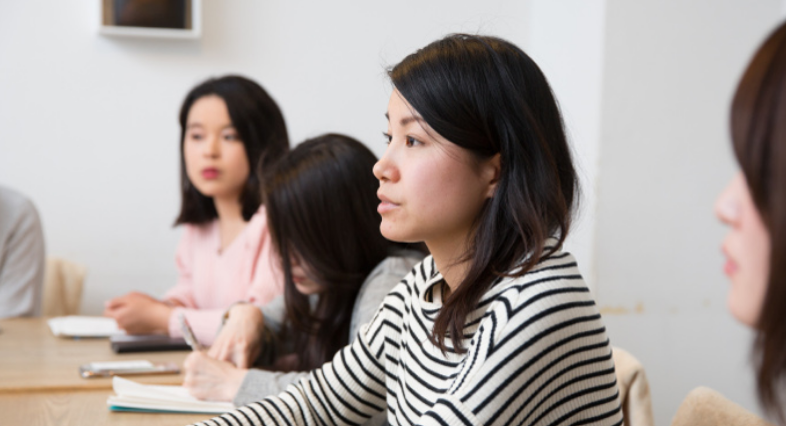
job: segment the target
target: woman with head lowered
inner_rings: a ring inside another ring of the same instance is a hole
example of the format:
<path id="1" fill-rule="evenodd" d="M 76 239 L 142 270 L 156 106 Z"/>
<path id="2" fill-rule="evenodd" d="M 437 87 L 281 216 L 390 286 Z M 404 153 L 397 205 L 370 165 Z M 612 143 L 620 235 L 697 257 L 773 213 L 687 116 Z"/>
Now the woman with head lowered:
<path id="1" fill-rule="evenodd" d="M 206 424 L 357 424 L 385 409 L 390 425 L 547 425 L 566 424 L 621 425 L 622 419 L 610 343 L 597 308 L 579 272 L 575 258 L 560 249 L 569 231 L 577 182 L 558 107 L 547 82 L 537 65 L 517 46 L 492 36 L 451 35 L 414 52 L 388 72 L 394 87 L 387 110 L 386 152 L 373 168 L 379 184 L 381 231 L 386 238 L 401 242 L 424 241 L 430 252 L 386 297 L 370 322 L 360 328 L 357 339 L 311 375 L 283 392 L 214 419 Z"/>

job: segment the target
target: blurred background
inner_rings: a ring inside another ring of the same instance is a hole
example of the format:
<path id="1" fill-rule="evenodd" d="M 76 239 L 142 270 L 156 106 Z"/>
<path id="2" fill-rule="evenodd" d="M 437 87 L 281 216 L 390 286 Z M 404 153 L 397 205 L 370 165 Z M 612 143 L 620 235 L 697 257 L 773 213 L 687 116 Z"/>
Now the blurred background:
<path id="1" fill-rule="evenodd" d="M 203 0 L 201 38 L 188 40 L 120 37 L 99 34 L 101 0 L 49 2 L 0 1 L 0 184 L 27 194 L 37 206 L 43 223 L 48 253 L 76 261 L 88 267 L 81 313 L 101 314 L 104 300 L 136 289 L 158 296 L 175 283 L 174 253 L 180 230 L 171 226 L 178 210 L 178 108 L 188 89 L 208 77 L 237 72 L 261 83 L 282 107 L 293 143 L 328 131 L 345 133 L 362 140 L 379 156 L 384 150 L 385 111 L 391 88 L 384 71 L 409 53 L 450 32 L 494 34 L 518 44 L 540 64 L 560 101 L 582 178 L 583 200 L 569 244 L 597 298 L 614 345 L 628 350 L 642 361 L 650 380 L 657 425 L 667 425 L 689 389 L 706 384 L 757 413 L 749 355 L 752 334 L 734 321 L 726 309 L 727 281 L 723 275 L 720 245 L 725 231 L 713 216 L 712 202 L 736 170 L 728 135 L 728 108 L 737 80 L 758 44 L 786 14 L 786 0 L 546 0 L 490 1 L 446 0 L 392 2 Z"/>

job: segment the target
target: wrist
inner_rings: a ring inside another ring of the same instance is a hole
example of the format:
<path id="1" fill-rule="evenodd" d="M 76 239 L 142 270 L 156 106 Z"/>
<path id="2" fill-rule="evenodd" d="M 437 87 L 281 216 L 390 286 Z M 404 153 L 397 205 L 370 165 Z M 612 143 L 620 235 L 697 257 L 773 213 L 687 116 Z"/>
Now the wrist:
<path id="1" fill-rule="evenodd" d="M 248 371 L 247 369 L 233 368 L 228 380 L 226 381 L 225 392 L 225 397 L 227 401 L 232 401 L 235 397 L 240 389 Z"/>
<path id="2" fill-rule="evenodd" d="M 169 335 L 169 324 L 171 316 L 175 308 L 163 303 L 159 306 L 156 323 L 156 333 Z"/>

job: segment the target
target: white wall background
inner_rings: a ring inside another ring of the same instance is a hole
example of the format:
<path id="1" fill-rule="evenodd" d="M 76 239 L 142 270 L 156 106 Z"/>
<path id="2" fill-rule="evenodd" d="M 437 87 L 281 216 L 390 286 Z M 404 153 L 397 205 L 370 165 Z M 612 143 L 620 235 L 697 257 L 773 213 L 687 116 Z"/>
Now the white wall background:
<path id="1" fill-rule="evenodd" d="M 346 1 L 312 2 L 203 1 L 203 37 L 197 41 L 110 38 L 97 35 L 98 1 L 50 2 L 0 1 L 0 183 L 28 194 L 39 208 L 44 224 L 48 252 L 89 266 L 82 312 L 100 314 L 104 300 L 134 289 L 160 295 L 176 280 L 173 255 L 179 232 L 170 226 L 178 210 L 178 108 L 184 94 L 207 76 L 238 72 L 261 82 L 282 107 L 293 142 L 331 130 L 354 135 L 381 155 L 389 88 L 384 69 L 419 47 L 449 32 L 481 32 L 505 37 L 527 50 L 549 77 L 563 110 L 583 182 L 584 198 L 579 222 L 569 243 L 599 300 L 614 344 L 628 349 L 643 361 L 651 380 L 657 424 L 666 426 L 687 391 L 700 384 L 710 385 L 747 408 L 757 410 L 746 356 L 750 336 L 725 313 L 725 285 L 718 248 L 724 231 L 712 218 L 711 203 L 734 169 L 726 129 L 728 103 L 737 78 L 750 54 L 784 11 L 785 0 L 733 0 L 649 1 L 600 0 L 448 1 L 380 3 Z"/>
<path id="2" fill-rule="evenodd" d="M 683 397 L 697 385 L 708 385 L 749 409 L 758 410 L 754 395 L 752 371 L 748 363 L 750 333 L 732 319 L 726 308 L 727 279 L 722 274 L 721 242 L 726 231 L 713 216 L 713 201 L 735 172 L 728 134 L 728 110 L 736 83 L 756 47 L 779 21 L 781 1 L 681 0 L 638 1 L 607 0 L 601 131 L 601 148 L 598 186 L 596 238 L 597 295 L 614 345 L 628 349 L 642 361 L 650 378 L 657 424 L 667 425 Z"/>

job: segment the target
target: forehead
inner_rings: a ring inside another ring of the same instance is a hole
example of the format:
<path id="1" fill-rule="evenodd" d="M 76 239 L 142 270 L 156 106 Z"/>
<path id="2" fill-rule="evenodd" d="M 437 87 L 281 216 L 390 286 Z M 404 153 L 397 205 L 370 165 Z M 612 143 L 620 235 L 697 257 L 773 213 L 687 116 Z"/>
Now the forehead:
<path id="1" fill-rule="evenodd" d="M 204 123 L 205 122 L 231 123 L 228 110 L 225 101 L 220 97 L 216 95 L 208 95 L 198 99 L 194 102 L 189 110 L 187 122 L 191 123 L 197 121 Z"/>
<path id="2" fill-rule="evenodd" d="M 427 125 L 419 114 L 400 93 L 398 90 L 394 90 L 391 94 L 388 105 L 388 109 L 385 115 L 386 115 L 391 125 L 405 126 L 414 123 L 425 125 Z"/>

